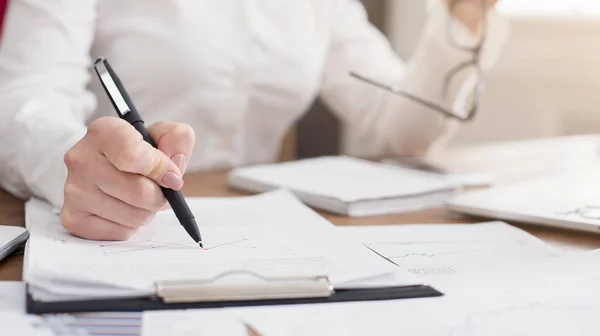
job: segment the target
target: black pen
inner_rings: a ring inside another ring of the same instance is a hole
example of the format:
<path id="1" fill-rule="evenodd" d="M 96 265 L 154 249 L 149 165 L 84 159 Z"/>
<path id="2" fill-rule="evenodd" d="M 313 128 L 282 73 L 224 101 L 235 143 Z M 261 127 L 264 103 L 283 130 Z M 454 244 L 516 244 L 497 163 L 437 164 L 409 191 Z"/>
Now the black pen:
<path id="1" fill-rule="evenodd" d="M 106 59 L 100 58 L 95 61 L 95 69 L 104 89 L 113 105 L 119 117 L 130 123 L 138 132 L 142 134 L 144 140 L 156 148 L 158 147 L 148 132 L 141 117 L 119 78 L 111 67 Z M 203 247 L 199 230 L 193 214 L 189 208 L 181 192 L 161 186 L 164 196 L 168 201 L 180 223 L 194 241 Z"/>

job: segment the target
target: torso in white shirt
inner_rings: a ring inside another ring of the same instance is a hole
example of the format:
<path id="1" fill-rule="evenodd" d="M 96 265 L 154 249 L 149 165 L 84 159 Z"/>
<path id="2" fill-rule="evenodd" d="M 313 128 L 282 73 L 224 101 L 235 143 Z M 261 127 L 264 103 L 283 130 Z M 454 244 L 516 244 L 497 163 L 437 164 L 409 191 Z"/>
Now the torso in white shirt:
<path id="1" fill-rule="evenodd" d="M 147 123 L 162 120 L 185 122 L 193 127 L 197 136 L 196 145 L 188 168 L 192 170 L 233 166 L 275 160 L 283 137 L 294 122 L 311 104 L 318 94 L 323 66 L 327 57 L 332 1 L 316 0 L 204 0 L 200 1 L 178 0 L 144 1 L 132 0 L 99 0 L 96 34 L 90 57 L 106 57 L 118 73 Z M 92 77 L 91 88 L 98 98 L 98 108 L 95 116 L 115 115 L 96 79 Z"/>

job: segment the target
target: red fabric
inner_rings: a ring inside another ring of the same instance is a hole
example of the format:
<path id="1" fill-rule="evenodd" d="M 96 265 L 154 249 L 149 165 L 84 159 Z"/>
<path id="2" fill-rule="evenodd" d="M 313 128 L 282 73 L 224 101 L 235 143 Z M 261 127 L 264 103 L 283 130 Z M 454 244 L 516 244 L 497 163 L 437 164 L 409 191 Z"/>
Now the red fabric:
<path id="1" fill-rule="evenodd" d="M 3 21 L 4 17 L 6 12 L 8 0 L 0 0 L 0 40 L 2 35 Z"/>

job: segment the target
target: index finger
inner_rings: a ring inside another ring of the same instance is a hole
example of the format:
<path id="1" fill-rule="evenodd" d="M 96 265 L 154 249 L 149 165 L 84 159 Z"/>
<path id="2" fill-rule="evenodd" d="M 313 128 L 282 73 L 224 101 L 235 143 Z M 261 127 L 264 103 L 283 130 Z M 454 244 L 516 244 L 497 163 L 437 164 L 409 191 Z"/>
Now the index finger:
<path id="1" fill-rule="evenodd" d="M 160 185 L 176 190 L 182 189 L 183 182 L 179 168 L 162 152 L 143 140 L 142 136 L 132 125 L 121 119 L 114 117 L 107 117 L 97 120 L 88 127 L 88 132 L 94 140 L 97 149 L 103 155 L 119 170 L 125 172 L 143 175 L 153 180 Z"/>

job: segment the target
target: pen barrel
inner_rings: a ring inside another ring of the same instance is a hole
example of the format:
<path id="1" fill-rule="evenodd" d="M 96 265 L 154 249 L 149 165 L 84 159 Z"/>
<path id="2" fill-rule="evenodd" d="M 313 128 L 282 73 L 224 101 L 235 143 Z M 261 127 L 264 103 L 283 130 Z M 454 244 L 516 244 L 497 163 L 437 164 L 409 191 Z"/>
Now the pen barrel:
<path id="1" fill-rule="evenodd" d="M 155 148 L 157 148 L 157 145 L 150 135 L 147 129 L 142 121 L 138 121 L 133 123 L 132 122 L 132 126 L 142 135 L 143 139 Z"/>
<path id="2" fill-rule="evenodd" d="M 200 241 L 201 239 L 194 217 L 182 193 L 172 189 L 160 186 L 163 194 L 169 203 L 177 218 L 183 227 L 194 240 Z M 137 121 L 131 125 L 142 135 L 143 139 L 157 149 L 157 146 L 142 121 Z"/>
<path id="3" fill-rule="evenodd" d="M 201 242 L 201 238 L 200 234 L 195 218 L 192 213 L 187 204 L 183 195 L 180 191 L 176 191 L 168 188 L 161 187 L 163 193 L 165 197 L 169 203 L 177 218 L 179 222 L 186 231 L 191 238 L 196 242 Z"/>
<path id="4" fill-rule="evenodd" d="M 168 201 L 172 208 L 176 216 L 182 224 L 189 221 L 195 219 L 191 212 L 183 195 L 180 191 L 176 191 L 168 188 L 161 187 L 165 197 Z"/>

